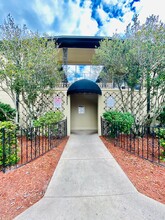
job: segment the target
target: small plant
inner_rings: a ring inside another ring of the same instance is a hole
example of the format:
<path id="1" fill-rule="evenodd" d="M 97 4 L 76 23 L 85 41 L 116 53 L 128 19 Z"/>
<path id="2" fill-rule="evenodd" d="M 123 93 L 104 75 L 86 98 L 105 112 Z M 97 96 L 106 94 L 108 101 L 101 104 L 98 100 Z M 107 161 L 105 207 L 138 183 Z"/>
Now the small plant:
<path id="1" fill-rule="evenodd" d="M 16 110 L 12 108 L 9 104 L 7 104 L 0 102 L 0 121 L 8 121 L 14 119 L 16 114 Z"/>
<path id="2" fill-rule="evenodd" d="M 160 159 L 165 160 L 165 128 L 157 128 L 156 130 L 156 134 L 157 136 L 160 140 L 160 145 L 162 148 L 163 149 L 161 153 Z"/>
<path id="3" fill-rule="evenodd" d="M 63 113 L 59 111 L 53 112 L 55 111 L 51 111 L 47 112 L 42 116 L 38 119 L 33 122 L 34 127 L 40 127 L 42 126 L 55 124 L 63 119 Z"/>
<path id="4" fill-rule="evenodd" d="M 57 123 L 61 121 L 63 118 L 64 117 L 62 112 L 58 111 L 54 112 L 55 111 L 50 111 L 46 113 L 37 120 L 36 119 L 33 123 L 34 127 L 42 127 L 43 130 L 45 134 L 45 136 L 61 136 L 57 133 L 60 133 L 59 125 Z"/>
<path id="5" fill-rule="evenodd" d="M 132 113 L 127 112 L 121 113 L 123 112 L 113 111 L 108 111 L 104 113 L 103 114 L 104 119 L 108 121 L 109 123 L 109 133 L 111 137 L 115 137 L 117 135 L 117 131 L 118 132 L 122 133 L 127 134 L 129 133 L 132 126 L 134 122 L 134 117 L 130 114 Z"/>
<path id="6" fill-rule="evenodd" d="M 17 145 L 17 141 L 15 135 L 16 130 L 16 126 L 13 122 L 9 121 L 5 121 L 7 122 L 0 122 L 0 166 L 5 166 L 12 165 L 16 164 L 19 160 L 19 158 L 17 154 L 18 152 Z"/>

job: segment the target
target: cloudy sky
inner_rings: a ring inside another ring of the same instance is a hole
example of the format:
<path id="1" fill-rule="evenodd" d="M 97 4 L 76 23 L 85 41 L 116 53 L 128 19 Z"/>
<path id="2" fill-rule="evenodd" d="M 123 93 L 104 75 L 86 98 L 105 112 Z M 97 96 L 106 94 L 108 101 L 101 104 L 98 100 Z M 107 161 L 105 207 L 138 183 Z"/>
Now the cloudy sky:
<path id="1" fill-rule="evenodd" d="M 45 32 L 51 35 L 72 35 L 93 36 L 97 35 L 104 36 L 112 36 L 112 33 L 116 32 L 121 33 L 124 31 L 128 23 L 130 23 L 135 13 L 139 14 L 139 18 L 143 23 L 145 21 L 146 17 L 152 14 L 159 15 L 160 19 L 165 23 L 164 3 L 163 5 L 164 0 L 0 0 L 0 23 L 2 23 L 6 16 L 10 13 L 14 18 L 17 24 L 21 25 L 26 24 L 28 28 L 34 31 L 38 30 L 41 34 Z"/>

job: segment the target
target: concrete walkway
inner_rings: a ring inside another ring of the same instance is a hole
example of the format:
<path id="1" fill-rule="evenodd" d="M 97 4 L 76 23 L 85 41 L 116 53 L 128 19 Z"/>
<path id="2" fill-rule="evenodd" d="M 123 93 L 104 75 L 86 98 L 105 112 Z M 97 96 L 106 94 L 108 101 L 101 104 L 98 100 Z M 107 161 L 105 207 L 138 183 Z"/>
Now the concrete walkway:
<path id="1" fill-rule="evenodd" d="M 155 201 L 137 192 L 135 188 L 112 156 L 101 141 L 97 134 L 87 134 L 82 133 L 71 135 L 57 167 L 52 178 L 45 195 L 40 201 L 15 218 L 15 220 L 165 220 L 165 205 Z"/>

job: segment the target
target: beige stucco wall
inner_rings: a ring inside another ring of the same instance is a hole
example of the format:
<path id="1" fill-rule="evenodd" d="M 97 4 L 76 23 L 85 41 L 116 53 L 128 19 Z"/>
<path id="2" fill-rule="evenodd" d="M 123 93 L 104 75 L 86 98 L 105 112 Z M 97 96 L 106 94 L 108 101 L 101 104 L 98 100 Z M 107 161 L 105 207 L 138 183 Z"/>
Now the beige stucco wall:
<path id="1" fill-rule="evenodd" d="M 15 108 L 14 103 L 8 94 L 1 90 L 0 91 L 0 102 L 2 102 L 6 104 L 10 104 L 13 108 Z"/>
<path id="2" fill-rule="evenodd" d="M 107 100 L 110 96 L 114 98 L 115 102 L 115 104 L 113 108 L 110 109 L 115 110 L 121 110 L 121 97 L 118 89 L 102 88 L 102 95 L 90 94 L 76 94 L 67 96 L 67 92 L 68 88 L 62 87 L 55 89 L 52 96 L 49 99 L 47 103 L 49 103 L 47 108 L 46 111 L 52 110 L 56 110 L 58 109 L 54 108 L 54 98 L 58 96 L 59 97 L 60 97 L 62 102 L 61 104 L 61 108 L 57 110 L 62 111 L 64 115 L 64 118 L 67 118 L 67 134 L 70 135 L 72 129 L 73 130 L 93 130 L 98 131 L 98 134 L 101 135 L 101 121 L 100 119 L 103 114 L 106 110 L 110 110 L 107 106 Z M 0 91 L 0 101 L 9 104 L 13 107 L 14 107 L 14 103 L 8 95 L 2 91 Z M 135 111 L 137 105 L 139 106 L 138 99 L 139 101 L 139 95 L 137 90 L 135 93 L 135 104 L 134 102 Z M 83 114 L 79 114 L 78 111 L 78 107 L 80 106 L 84 106 L 85 108 L 85 113 Z M 146 103 L 144 103 L 144 106 L 141 106 L 142 110 L 139 117 L 143 117 L 144 112 L 146 112 Z M 129 110 L 129 105 L 130 101 L 128 97 L 128 100 L 126 95 L 125 98 L 125 102 L 127 105 Z M 25 110 L 20 106 L 20 116 L 22 117 L 23 114 Z M 125 92 L 127 93 L 126 89 Z"/>
<path id="3" fill-rule="evenodd" d="M 74 94 L 70 96 L 71 102 L 71 131 L 82 130 L 90 130 L 97 131 L 98 129 L 98 124 L 97 110 L 98 96 L 94 94 Z M 83 107 L 84 109 L 84 113 L 80 113 L 79 111 L 79 107 Z"/>

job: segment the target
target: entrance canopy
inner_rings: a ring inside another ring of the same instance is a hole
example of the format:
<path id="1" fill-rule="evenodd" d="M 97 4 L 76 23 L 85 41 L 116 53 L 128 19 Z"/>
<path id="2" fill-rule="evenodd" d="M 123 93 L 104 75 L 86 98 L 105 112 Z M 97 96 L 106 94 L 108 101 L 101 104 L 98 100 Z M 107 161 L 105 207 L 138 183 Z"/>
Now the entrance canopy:
<path id="1" fill-rule="evenodd" d="M 79 93 L 90 93 L 102 95 L 101 89 L 100 88 L 97 84 L 90 80 L 84 79 L 80 80 L 79 80 L 75 82 L 68 88 L 67 95 L 69 95 Z"/>

